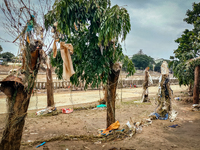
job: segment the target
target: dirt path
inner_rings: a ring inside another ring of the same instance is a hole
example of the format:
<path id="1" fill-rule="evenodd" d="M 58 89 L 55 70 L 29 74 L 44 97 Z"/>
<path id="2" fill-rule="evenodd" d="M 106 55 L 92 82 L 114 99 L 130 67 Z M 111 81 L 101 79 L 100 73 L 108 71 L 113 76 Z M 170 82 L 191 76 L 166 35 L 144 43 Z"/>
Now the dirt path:
<path id="1" fill-rule="evenodd" d="M 95 90 L 91 90 L 89 91 L 72 91 L 72 93 L 71 93 L 68 91 L 56 93 L 54 95 L 55 106 L 57 107 L 61 106 L 74 105 L 87 103 L 96 102 L 102 98 L 103 98 L 103 91 Z M 142 93 L 142 88 L 140 87 L 141 88 L 122 89 L 123 90 L 119 89 L 117 91 L 117 97 L 118 101 L 121 101 L 121 96 L 124 101 L 132 99 L 136 99 L 136 97 L 139 101 Z M 38 92 L 37 97 L 35 93 L 31 98 L 29 106 L 29 110 L 42 109 L 46 107 L 47 105 L 47 97 L 46 92 L 44 93 L 39 93 Z M 0 113 L 6 113 L 7 109 L 6 108 L 6 98 L 5 96 L 1 96 L 0 99 Z M 180 87 L 179 85 L 171 85 L 172 90 L 175 92 L 179 92 L 187 89 L 187 87 L 183 86 Z M 149 96 L 155 96 L 157 92 L 158 88 L 156 87 L 150 87 L 149 90 Z"/>

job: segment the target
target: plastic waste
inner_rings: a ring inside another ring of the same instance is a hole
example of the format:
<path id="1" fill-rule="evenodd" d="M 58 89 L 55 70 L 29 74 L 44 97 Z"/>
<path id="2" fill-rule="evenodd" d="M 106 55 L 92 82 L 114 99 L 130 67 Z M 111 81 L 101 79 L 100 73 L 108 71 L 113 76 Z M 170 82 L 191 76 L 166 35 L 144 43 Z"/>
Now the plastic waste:
<path id="1" fill-rule="evenodd" d="M 52 112 L 53 111 L 57 110 L 57 108 L 55 107 L 50 107 L 46 108 L 42 110 L 36 112 L 36 115 L 39 115 L 37 116 L 47 114 Z"/>
<path id="2" fill-rule="evenodd" d="M 176 125 L 168 126 L 172 128 L 180 127 L 177 123 Z"/>
<path id="3" fill-rule="evenodd" d="M 141 133 L 142 131 L 142 126 L 138 126 L 140 127 L 136 127 L 136 133 Z"/>
<path id="4" fill-rule="evenodd" d="M 169 115 L 170 122 L 174 122 L 178 114 L 178 112 L 174 110 L 172 110 L 170 116 Z"/>
<path id="5" fill-rule="evenodd" d="M 180 100 L 182 98 L 178 97 L 173 98 L 176 100 Z"/>
<path id="6" fill-rule="evenodd" d="M 45 144 L 47 142 L 44 142 L 39 145 L 35 147 L 37 148 Z"/>
<path id="7" fill-rule="evenodd" d="M 39 115 L 47 114 L 48 112 L 48 110 L 46 109 L 42 109 L 44 110 L 37 111 L 36 114 L 36 115 L 40 116 Z"/>
<path id="8" fill-rule="evenodd" d="M 62 113 L 66 114 L 74 112 L 73 111 L 73 109 L 69 108 L 62 108 L 61 111 L 62 109 Z"/>
<path id="9" fill-rule="evenodd" d="M 102 105 L 97 105 L 97 109 L 98 108 L 108 107 L 104 104 L 100 104 Z"/>
<path id="10" fill-rule="evenodd" d="M 129 121 L 125 124 L 129 127 L 130 130 L 132 127 Z"/>

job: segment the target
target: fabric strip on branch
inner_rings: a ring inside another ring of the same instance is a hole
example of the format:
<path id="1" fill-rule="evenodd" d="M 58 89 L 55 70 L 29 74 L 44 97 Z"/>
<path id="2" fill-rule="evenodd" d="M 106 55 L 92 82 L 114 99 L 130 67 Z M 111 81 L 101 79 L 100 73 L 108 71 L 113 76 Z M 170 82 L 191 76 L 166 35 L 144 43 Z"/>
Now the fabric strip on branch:
<path id="1" fill-rule="evenodd" d="M 148 71 L 148 70 L 151 68 L 147 67 L 145 69 L 145 80 L 143 84 L 143 90 L 141 102 L 149 102 L 148 93 L 149 95 L 148 88 L 153 82 L 152 81 L 152 79 Z"/>
<path id="2" fill-rule="evenodd" d="M 72 44 L 65 44 L 65 42 L 60 42 L 60 46 L 61 56 L 63 60 L 63 79 L 69 81 L 70 81 L 70 78 L 75 72 L 73 68 L 72 62 L 70 54 L 73 54 L 73 48 Z"/>
<path id="3" fill-rule="evenodd" d="M 57 52 L 57 48 L 56 43 L 57 41 L 58 43 L 59 39 L 55 39 L 57 40 L 54 40 L 53 49 L 53 57 L 56 58 Z"/>

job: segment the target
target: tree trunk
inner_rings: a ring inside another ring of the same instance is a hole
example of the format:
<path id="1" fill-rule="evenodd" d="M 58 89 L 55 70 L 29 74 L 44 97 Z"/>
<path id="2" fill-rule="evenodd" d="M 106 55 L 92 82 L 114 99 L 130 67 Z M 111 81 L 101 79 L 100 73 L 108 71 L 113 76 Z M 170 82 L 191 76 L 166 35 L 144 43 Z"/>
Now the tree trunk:
<path id="1" fill-rule="evenodd" d="M 23 71 L 18 73 L 14 75 L 12 74 L 8 76 L 0 82 L 1 84 L 0 90 L 6 95 L 7 95 L 8 101 L 8 116 L 6 124 L 5 129 L 3 132 L 3 134 L 0 145 L 0 150 L 18 150 L 20 149 L 21 141 L 22 134 L 25 121 L 25 117 L 26 117 L 30 99 L 34 85 L 35 79 L 36 79 L 42 56 L 43 51 L 41 50 L 37 50 L 33 52 L 31 52 L 31 62 L 35 60 L 37 60 L 33 63 L 30 63 L 28 68 L 33 68 L 30 70 L 26 70 L 26 72 Z"/>
<path id="2" fill-rule="evenodd" d="M 193 84 L 191 83 L 190 82 L 188 90 L 188 94 L 189 96 L 193 96 Z"/>
<path id="3" fill-rule="evenodd" d="M 4 86 L 2 91 L 3 91 L 7 89 L 8 90 L 9 88 L 11 97 L 8 97 L 8 111 L 9 111 L 5 129 L 3 133 L 3 137 L 2 137 L 0 146 L 0 150 L 19 150 L 20 148 L 22 133 L 25 121 L 25 118 L 27 114 L 27 111 L 31 95 L 31 93 L 29 94 L 26 93 L 23 86 L 14 87 L 14 83 L 15 85 L 14 81 L 13 84 L 8 84 L 5 86 Z"/>
<path id="4" fill-rule="evenodd" d="M 49 69 L 48 66 L 46 71 L 47 83 L 47 88 L 46 86 L 47 90 L 47 106 L 54 106 L 54 102 L 53 89 L 52 74 L 52 69 L 51 64 Z"/>
<path id="5" fill-rule="evenodd" d="M 120 70 L 116 71 L 112 69 L 111 73 L 109 74 L 108 81 L 107 85 L 109 86 L 106 87 L 107 97 L 107 127 L 108 127 L 113 123 L 115 122 L 115 104 L 116 94 L 116 90 L 118 82 L 119 74 L 120 74 Z"/>
<path id="6" fill-rule="evenodd" d="M 144 99 L 143 102 L 148 102 L 148 91 L 147 93 L 148 87 L 148 71 L 145 70 L 145 81 L 144 81 L 145 83 L 144 87 L 143 87 L 145 91 L 144 95 Z"/>
<path id="7" fill-rule="evenodd" d="M 199 104 L 199 77 L 200 73 L 199 75 L 200 70 L 200 66 L 196 66 L 194 75 L 195 75 L 194 79 L 195 77 L 194 83 L 193 98 L 193 104 Z"/>

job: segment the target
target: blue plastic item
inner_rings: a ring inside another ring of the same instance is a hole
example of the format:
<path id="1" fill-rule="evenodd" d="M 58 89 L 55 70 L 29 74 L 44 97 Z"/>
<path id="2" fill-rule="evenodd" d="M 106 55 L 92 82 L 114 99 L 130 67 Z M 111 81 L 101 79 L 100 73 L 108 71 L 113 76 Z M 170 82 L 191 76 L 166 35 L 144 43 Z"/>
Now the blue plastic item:
<path id="1" fill-rule="evenodd" d="M 167 114 L 163 117 L 162 117 L 157 113 L 155 113 L 151 114 L 156 116 L 156 119 L 165 120 L 169 119 L 168 118 L 168 113 L 165 113 Z"/>
<path id="2" fill-rule="evenodd" d="M 104 104 L 100 104 L 102 105 L 97 105 L 97 109 L 98 108 L 108 107 Z"/>
<path id="3" fill-rule="evenodd" d="M 37 148 L 45 144 L 47 142 L 44 142 L 39 145 L 35 147 Z"/>
<path id="4" fill-rule="evenodd" d="M 177 123 L 176 125 L 168 126 L 174 128 L 179 127 Z"/>

